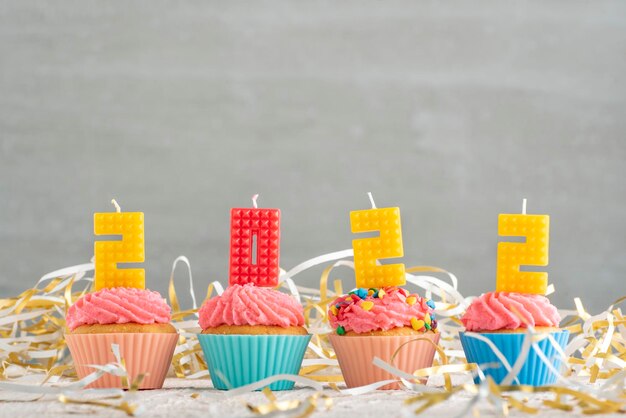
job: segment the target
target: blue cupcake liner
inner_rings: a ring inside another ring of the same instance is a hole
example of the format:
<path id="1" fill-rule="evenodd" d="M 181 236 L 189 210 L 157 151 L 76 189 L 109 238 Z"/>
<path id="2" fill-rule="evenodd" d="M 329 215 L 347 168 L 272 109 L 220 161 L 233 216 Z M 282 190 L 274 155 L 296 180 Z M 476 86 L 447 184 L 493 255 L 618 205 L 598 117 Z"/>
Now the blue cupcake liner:
<path id="1" fill-rule="evenodd" d="M 256 382 L 268 377 L 280 374 L 298 374 L 310 339 L 312 335 L 232 335 L 198 334 L 198 338 L 206 359 L 213 384 L 215 388 L 223 390 L 232 389 Z M 293 389 L 294 382 L 286 380 L 281 380 L 268 385 L 272 391 Z"/>
<path id="2" fill-rule="evenodd" d="M 506 368 L 488 344 L 478 339 L 466 336 L 464 332 L 460 332 L 460 338 L 468 363 L 477 363 L 486 376 L 491 376 L 497 384 L 501 384 L 508 372 Z M 558 376 L 552 372 L 539 356 L 535 350 L 531 347 L 525 362 L 517 376 L 517 380 L 513 380 L 512 385 L 518 384 L 536 386 L 548 385 L 556 382 Z M 506 359 L 512 368 L 522 351 L 523 343 L 526 333 L 477 333 L 481 336 L 490 340 Z M 536 343 L 539 349 L 550 362 L 555 369 L 559 370 L 562 361 L 556 349 L 547 337 Z M 550 333 L 559 346 L 563 349 L 567 343 L 570 331 L 562 330 Z M 479 382 L 479 377 L 474 377 L 475 384 Z M 500 367 L 493 367 L 495 365 Z"/>

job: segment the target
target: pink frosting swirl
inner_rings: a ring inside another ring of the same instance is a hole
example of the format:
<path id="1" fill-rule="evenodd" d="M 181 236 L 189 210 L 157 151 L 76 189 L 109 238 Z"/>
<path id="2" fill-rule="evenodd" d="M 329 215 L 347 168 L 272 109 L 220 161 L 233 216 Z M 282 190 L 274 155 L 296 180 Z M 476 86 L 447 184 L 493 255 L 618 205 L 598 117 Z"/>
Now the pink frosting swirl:
<path id="1" fill-rule="evenodd" d="M 435 306 L 430 301 L 415 294 L 411 294 L 404 289 L 397 287 L 386 287 L 377 290 L 372 294 L 368 294 L 368 289 L 358 289 L 355 293 L 337 298 L 331 305 L 328 313 L 331 326 L 336 329 L 342 326 L 341 333 L 352 331 L 359 333 L 381 330 L 385 331 L 395 328 L 412 326 L 411 322 L 412 318 L 423 321 L 427 314 L 432 319 L 428 326 L 435 330 L 437 326 L 431 306 Z M 370 301 L 373 305 L 371 307 L 367 306 Z M 420 329 L 425 332 L 427 328 Z M 383 294 L 382 299 L 379 294 Z"/>
<path id="2" fill-rule="evenodd" d="M 557 327 L 561 319 L 556 309 L 545 296 L 534 294 L 528 294 L 504 292 L 488 292 L 473 301 L 461 319 L 467 331 L 490 331 L 508 329 L 526 328 L 527 325 Z"/>
<path id="3" fill-rule="evenodd" d="M 250 325 L 279 326 L 284 327 L 304 325 L 303 307 L 291 296 L 267 287 L 258 287 L 251 284 L 232 285 L 227 288 L 222 295 L 210 299 L 199 309 L 199 324 L 203 330 L 223 325 Z"/>
<path id="4" fill-rule="evenodd" d="M 142 324 L 169 323 L 171 319 L 170 308 L 158 292 L 142 289 L 118 287 L 103 289 L 85 295 L 76 301 L 69 309 L 66 316 L 66 323 L 69 329 L 73 330 L 81 325 L 98 324 L 111 324 L 134 323 Z"/>

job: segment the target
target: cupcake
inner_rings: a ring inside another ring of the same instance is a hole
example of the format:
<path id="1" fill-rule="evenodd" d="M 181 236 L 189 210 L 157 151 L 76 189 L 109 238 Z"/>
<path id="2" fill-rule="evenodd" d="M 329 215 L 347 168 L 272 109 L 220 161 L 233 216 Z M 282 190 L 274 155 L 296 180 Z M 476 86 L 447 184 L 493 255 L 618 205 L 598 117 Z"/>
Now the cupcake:
<path id="1" fill-rule="evenodd" d="M 79 379 L 96 371 L 88 365 L 102 365 L 116 361 L 111 348 L 111 344 L 118 344 L 128 373 L 128 384 L 132 383 L 140 373 L 144 375 L 139 389 L 156 389 L 161 388 L 170 365 L 178 337 L 176 329 L 171 325 L 170 307 L 158 292 L 134 288 L 115 287 L 107 288 L 85 295 L 76 301 L 68 310 L 66 317 L 66 341 L 70 350 Z M 95 388 L 122 388 L 122 378 L 109 374 L 105 374 L 87 387 Z"/>
<path id="2" fill-rule="evenodd" d="M 227 390 L 253 383 L 268 377 L 280 374 L 298 374 L 311 336 L 304 327 L 303 307 L 291 296 L 268 287 L 259 287 L 252 284 L 231 284 L 222 294 L 206 301 L 199 311 L 199 323 L 203 331 L 198 337 L 206 359 L 213 384 L 218 389 Z M 281 380 L 268 385 L 271 390 L 288 390 L 293 388 L 294 382 Z"/>
<path id="3" fill-rule="evenodd" d="M 399 287 L 384 287 L 379 289 L 370 289 L 360 288 L 336 299 L 329 306 L 328 316 L 330 324 L 335 330 L 329 337 L 336 354 L 343 376 L 348 387 L 362 386 L 379 381 L 398 378 L 371 363 L 377 357 L 408 373 L 412 373 L 418 369 L 432 366 L 436 345 L 440 339 L 433 310 L 435 306 L 433 301 L 428 300 Z M 399 383 L 392 383 L 380 389 L 400 389 Z"/>
<path id="4" fill-rule="evenodd" d="M 476 333 L 492 342 L 512 368 L 522 352 L 522 347 L 529 326 L 533 327 L 538 339 L 537 346 L 557 371 L 562 361 L 556 348 L 547 337 L 551 336 L 562 349 L 567 343 L 569 332 L 558 327 L 561 319 L 556 309 L 544 295 L 507 292 L 489 292 L 474 300 L 461 319 L 466 331 Z M 460 332 L 460 338 L 468 362 L 477 363 L 485 375 L 492 377 L 496 383 L 500 384 L 508 373 L 506 368 L 487 343 Z M 531 348 L 524 363 L 517 376 L 511 383 L 538 386 L 555 383 L 558 378 L 541 359 L 535 350 Z M 475 376 L 475 382 L 478 383 L 479 378 Z"/>

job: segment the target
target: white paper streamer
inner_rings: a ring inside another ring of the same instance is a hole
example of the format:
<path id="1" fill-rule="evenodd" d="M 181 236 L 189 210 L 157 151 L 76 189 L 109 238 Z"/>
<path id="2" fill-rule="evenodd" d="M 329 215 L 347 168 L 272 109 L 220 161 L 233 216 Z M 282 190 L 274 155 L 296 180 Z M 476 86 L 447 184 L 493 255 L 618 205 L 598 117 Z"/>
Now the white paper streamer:
<path id="1" fill-rule="evenodd" d="M 385 385 L 390 384 L 397 383 L 400 379 L 392 379 L 388 380 L 384 380 L 376 382 L 366 385 L 345 389 L 340 390 L 341 395 L 357 396 L 365 394 L 376 390 Z"/>
<path id="2" fill-rule="evenodd" d="M 296 275 L 308 269 L 317 265 L 340 259 L 353 256 L 353 248 L 345 250 L 329 253 L 307 260 L 301 263 L 285 273 L 286 276 L 292 278 Z"/>
<path id="3" fill-rule="evenodd" d="M 277 381 L 286 380 L 294 382 L 304 386 L 308 386 L 319 391 L 323 390 L 323 384 L 313 380 L 298 375 L 286 374 L 278 374 L 247 385 L 225 391 L 224 393 L 227 398 L 249 393 L 255 391 L 271 384 Z"/>
<path id="4" fill-rule="evenodd" d="M 214 288 L 217 295 L 222 295 L 224 291 L 224 289 L 222 285 L 219 281 L 214 281 L 209 284 L 214 286 L 212 287 Z"/>
<path id="5" fill-rule="evenodd" d="M 189 282 L 189 290 L 192 301 L 192 306 L 195 311 L 198 308 L 195 295 L 193 283 L 192 274 L 190 263 L 187 257 L 183 255 L 177 257 L 174 261 L 172 266 L 170 278 L 170 282 L 173 282 L 174 278 L 175 270 L 178 263 L 180 262 L 184 263 L 187 267 L 188 276 Z"/>
<path id="6" fill-rule="evenodd" d="M 67 394 L 73 391 L 84 389 L 86 386 L 95 381 L 105 374 L 111 374 L 122 377 L 127 376 L 127 373 L 120 356 L 119 347 L 117 344 L 112 344 L 111 349 L 117 361 L 104 365 L 89 365 L 89 367 L 94 368 L 96 371 L 77 381 L 67 385 L 61 386 L 50 386 L 21 384 L 12 382 L 0 381 L 0 389 L 18 392 L 36 394 Z M 90 389 L 94 393 L 110 395 L 112 394 L 119 395 L 124 395 L 123 389 Z"/>
<path id="7" fill-rule="evenodd" d="M 87 264 L 82 264 L 64 268 L 48 273 L 41 277 L 37 283 L 37 288 L 39 284 L 55 278 L 72 276 L 94 270 L 94 263 L 85 263 Z"/>

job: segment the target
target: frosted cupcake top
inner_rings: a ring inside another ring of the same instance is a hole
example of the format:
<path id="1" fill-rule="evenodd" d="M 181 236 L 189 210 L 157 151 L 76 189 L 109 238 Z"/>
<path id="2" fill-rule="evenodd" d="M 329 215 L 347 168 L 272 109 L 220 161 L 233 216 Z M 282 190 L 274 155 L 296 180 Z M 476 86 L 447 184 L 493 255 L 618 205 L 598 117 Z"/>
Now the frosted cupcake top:
<path id="1" fill-rule="evenodd" d="M 360 288 L 334 300 L 329 307 L 328 315 L 331 326 L 336 330 L 337 334 L 342 335 L 350 331 L 361 333 L 380 330 L 385 331 L 395 328 L 404 327 L 411 327 L 416 330 L 424 332 L 437 329 L 437 324 L 433 311 L 435 306 L 433 301 L 428 300 L 399 287 L 386 287 L 378 289 L 370 289 Z"/>
<path id="2" fill-rule="evenodd" d="M 534 327 L 538 326 L 557 327 L 561 319 L 555 306 L 543 295 L 506 292 L 488 292 L 473 301 L 461 319 L 467 331 L 490 331 L 510 329 L 526 328 L 530 325 Z"/>
<path id="3" fill-rule="evenodd" d="M 156 291 L 132 288 L 117 287 L 103 289 L 85 295 L 76 301 L 68 310 L 66 317 L 66 324 L 71 331 L 82 325 L 101 324 L 114 324 L 133 323 L 142 324 L 169 323 L 171 319 L 170 308 L 164 298 Z"/>
<path id="4" fill-rule="evenodd" d="M 223 325 L 277 326 L 284 327 L 304 325 L 303 306 L 291 296 L 271 288 L 255 286 L 251 284 L 231 285 L 220 295 L 206 301 L 199 311 L 199 324 L 203 330 Z"/>

